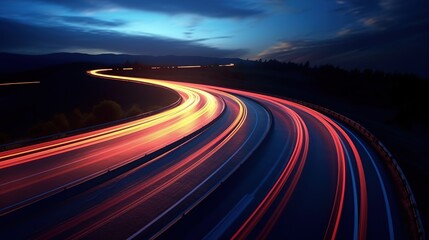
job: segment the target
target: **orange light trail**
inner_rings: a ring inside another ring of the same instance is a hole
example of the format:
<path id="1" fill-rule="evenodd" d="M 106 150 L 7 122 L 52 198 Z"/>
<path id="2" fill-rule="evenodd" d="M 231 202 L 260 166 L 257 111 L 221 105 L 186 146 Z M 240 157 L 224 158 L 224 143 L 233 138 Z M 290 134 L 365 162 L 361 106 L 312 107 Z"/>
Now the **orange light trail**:
<path id="1" fill-rule="evenodd" d="M 233 67 L 236 65 L 232 63 L 229 64 L 219 65 L 219 67 Z"/>
<path id="2" fill-rule="evenodd" d="M 177 68 L 182 69 L 187 69 L 198 68 L 202 68 L 200 67 L 202 66 L 198 65 L 191 66 L 193 65 L 189 66 L 177 66 Z"/>
<path id="3" fill-rule="evenodd" d="M 89 71 L 89 74 L 114 80 L 131 81 L 148 84 L 155 84 L 175 90 L 180 94 L 182 101 L 178 106 L 155 115 L 127 123 L 90 132 L 7 151 L 0 153 L 0 171 L 4 172 L 0 186 L 0 193 L 3 197 L 0 203 L 0 214 L 5 214 L 31 203 L 31 196 L 38 195 L 49 196 L 52 191 L 56 192 L 59 188 L 63 189 L 71 182 L 87 181 L 89 176 L 96 176 L 112 166 L 122 165 L 148 154 L 179 140 L 203 127 L 218 117 L 224 109 L 224 103 L 217 97 L 207 92 L 182 85 L 175 84 L 165 81 L 157 81 L 149 79 L 119 77 L 101 74 L 105 69 Z M 54 156 L 66 155 L 82 149 L 85 151 L 74 158 L 50 159 Z M 103 148 L 95 153 L 91 153 L 91 147 L 105 144 L 114 142 L 111 148 Z M 41 189 L 34 188 L 37 184 Z M 35 165 L 29 169 L 28 165 Z"/>
<path id="4" fill-rule="evenodd" d="M 50 238 L 56 236 L 69 229 L 75 227 L 81 223 L 104 213 L 110 209 L 110 215 L 104 216 L 102 220 L 94 221 L 86 227 L 75 233 L 71 238 L 80 238 L 124 214 L 146 201 L 150 198 L 170 187 L 175 183 L 188 174 L 198 168 L 202 168 L 203 164 L 207 165 L 209 158 L 220 151 L 237 133 L 241 128 L 246 120 L 247 114 L 247 110 L 243 102 L 236 97 L 226 93 L 212 90 L 208 90 L 216 93 L 233 100 L 238 109 L 238 113 L 235 117 L 231 125 L 227 128 L 219 135 L 202 148 L 175 164 L 160 172 L 148 179 L 142 184 L 136 185 L 134 188 L 128 189 L 116 198 L 112 198 L 79 216 L 63 223 L 55 229 L 40 236 L 40 238 Z M 121 206 L 120 203 L 135 196 L 140 196 L 130 203 Z M 157 186 L 153 190 L 153 186 Z"/>

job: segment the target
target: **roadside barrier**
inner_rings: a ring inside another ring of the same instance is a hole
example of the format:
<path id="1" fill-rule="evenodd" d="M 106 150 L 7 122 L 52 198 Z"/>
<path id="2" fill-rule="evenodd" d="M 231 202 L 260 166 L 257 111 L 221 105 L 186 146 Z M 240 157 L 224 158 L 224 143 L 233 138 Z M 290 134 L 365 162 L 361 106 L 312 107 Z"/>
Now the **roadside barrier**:
<path id="1" fill-rule="evenodd" d="M 401 203 L 403 206 L 410 232 L 412 235 L 412 239 L 418 239 L 425 240 L 425 233 L 422 220 L 418 209 L 416 201 L 409 184 L 402 170 L 398 164 L 396 159 L 377 137 L 361 125 L 345 116 L 323 107 L 317 105 L 294 99 L 288 98 L 284 98 L 290 101 L 306 106 L 338 120 L 344 123 L 360 134 L 376 151 L 383 161 L 394 181 Z"/>

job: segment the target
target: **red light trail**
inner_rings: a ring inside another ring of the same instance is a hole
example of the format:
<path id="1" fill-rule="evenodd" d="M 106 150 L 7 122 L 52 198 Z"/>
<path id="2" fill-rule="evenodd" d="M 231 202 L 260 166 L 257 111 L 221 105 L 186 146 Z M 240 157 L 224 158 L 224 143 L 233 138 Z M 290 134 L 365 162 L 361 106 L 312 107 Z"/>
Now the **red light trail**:
<path id="1" fill-rule="evenodd" d="M 181 96 L 181 102 L 177 106 L 151 116 L 101 129 L 11 150 L 0 152 L 0 214 L 5 227 L 0 229 L 2 235 L 13 237 L 60 238 L 104 237 L 117 238 L 142 238 L 162 237 L 172 231 L 177 223 L 189 229 L 196 223 L 200 229 L 188 230 L 191 237 L 217 236 L 236 239 L 282 237 L 288 236 L 332 239 L 341 238 L 364 239 L 368 237 L 402 237 L 408 234 L 400 214 L 401 208 L 390 180 L 377 156 L 344 126 L 315 110 L 284 99 L 251 92 L 197 84 L 113 75 L 106 69 L 87 71 L 92 76 L 114 80 L 156 85 L 174 90 Z M 90 181 L 143 158 L 149 158 L 140 164 L 125 172 L 95 184 Z M 230 190 L 231 196 L 218 197 L 217 204 L 201 208 L 225 188 Z M 68 197 L 64 193 L 84 183 L 92 183 L 80 192 Z M 204 215 L 210 220 L 186 224 L 189 215 Z M 306 217 L 310 223 L 306 226 L 292 227 Z M 243 169 L 255 173 L 242 178 L 237 177 Z M 306 198 L 312 191 L 317 192 L 318 199 Z M 29 216 L 24 219 L 15 217 L 20 211 Z M 46 219 L 41 226 L 33 223 L 40 218 Z M 59 196 L 55 202 L 49 202 L 51 196 Z M 50 203 L 50 208 L 43 207 L 43 201 Z M 7 225 L 7 219 L 12 219 L 13 225 Z M 201 66 L 181 66 L 181 68 L 192 68 Z M 272 169 L 264 173 L 261 169 Z M 260 173 L 264 178 L 256 178 Z M 308 231 L 298 231 L 305 227 Z"/>

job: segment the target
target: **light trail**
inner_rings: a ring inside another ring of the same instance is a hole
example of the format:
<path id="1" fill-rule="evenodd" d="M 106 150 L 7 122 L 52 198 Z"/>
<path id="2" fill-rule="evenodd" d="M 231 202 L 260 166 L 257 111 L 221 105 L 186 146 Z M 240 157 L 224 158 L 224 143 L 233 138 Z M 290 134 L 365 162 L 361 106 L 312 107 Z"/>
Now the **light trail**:
<path id="1" fill-rule="evenodd" d="M 179 106 L 156 115 L 116 126 L 30 146 L 11 150 L 0 153 L 0 171 L 2 171 L 2 180 L 0 184 L 0 193 L 3 197 L 0 203 L 0 214 L 5 214 L 31 203 L 35 195 L 48 197 L 54 189 L 62 189 L 68 187 L 70 183 L 88 180 L 87 176 L 97 173 L 101 173 L 113 166 L 125 164 L 157 150 L 161 147 L 167 146 L 200 129 L 218 117 L 223 110 L 224 104 L 220 99 L 206 92 L 199 90 L 166 82 L 159 85 L 173 89 L 181 95 L 182 102 Z M 131 79 L 125 79 L 117 76 L 118 80 L 136 81 L 142 83 L 153 83 L 153 80 Z M 104 70 L 90 72 L 97 77 L 108 77 L 100 73 Z M 102 148 L 94 153 L 93 148 L 99 148 L 107 143 L 111 148 Z M 76 157 L 70 159 L 70 153 Z M 39 186 L 40 190 L 33 187 Z"/>
<path id="2" fill-rule="evenodd" d="M 366 239 L 367 219 L 368 214 L 367 197 L 367 192 L 365 176 L 361 158 L 356 147 L 351 139 L 341 127 L 336 123 L 332 120 L 324 116 L 322 117 L 331 124 L 346 140 L 349 145 L 352 149 L 352 153 L 353 153 L 358 170 L 359 179 L 360 187 L 360 196 L 359 229 L 359 239 Z M 344 171 L 345 173 L 345 168 Z"/>
<path id="3" fill-rule="evenodd" d="M 196 65 L 192 66 L 177 66 L 178 69 L 188 69 L 197 68 L 201 68 L 201 66 L 199 65 Z"/>
<path id="4" fill-rule="evenodd" d="M 302 123 L 302 119 L 295 113 L 289 109 L 285 108 L 286 111 L 291 115 L 293 119 L 295 124 L 296 136 L 296 143 L 293 151 L 289 161 L 287 165 L 284 169 L 279 178 L 266 196 L 249 218 L 246 221 L 234 235 L 232 239 L 242 239 L 246 238 L 267 211 L 272 204 L 275 199 L 279 196 L 280 192 L 286 183 L 293 170 L 295 166 L 298 162 L 305 163 L 306 156 L 308 147 L 308 133 Z M 302 171 L 303 164 L 300 164 L 300 170 Z M 267 228 L 273 223 L 271 222 L 267 224 Z M 292 186 L 289 190 L 293 191 L 294 187 Z M 290 193 L 285 195 L 287 199 Z M 275 215 L 273 219 L 278 218 Z"/>
<path id="5" fill-rule="evenodd" d="M 358 214 L 359 207 L 358 206 L 357 188 L 356 179 L 354 172 L 353 164 L 349 153 L 346 150 L 346 154 L 347 162 L 348 164 L 352 182 L 353 196 L 353 204 L 354 208 L 353 215 L 353 240 L 357 240 L 359 235 L 358 234 L 359 217 Z M 347 148 L 346 147 L 343 141 L 342 142 L 343 148 Z"/>
<path id="6" fill-rule="evenodd" d="M 337 239 L 346 238 L 362 239 L 369 238 L 400 238 L 406 235 L 399 212 L 397 199 L 390 179 L 386 179 L 385 169 L 377 167 L 379 157 L 369 152 L 366 143 L 344 126 L 315 110 L 287 100 L 262 94 L 205 85 L 135 77 L 112 75 L 110 69 L 88 70 L 89 75 L 106 79 L 155 85 L 178 92 L 181 100 L 178 105 L 155 115 L 93 131 L 7 151 L 0 153 L 0 213 L 4 219 L 13 218 L 16 210 L 28 211 L 32 218 L 15 220 L 14 225 L 9 226 L 7 220 L 0 222 L 9 229 L 0 229 L 6 236 L 28 238 L 152 238 L 188 233 L 193 238 L 213 237 L 238 239 L 255 238 L 259 239 L 288 237 Z M 30 207 L 50 196 L 129 164 L 141 158 L 167 147 L 164 153 L 155 155 L 124 173 L 85 189 L 73 196 L 73 201 L 62 199 L 33 213 Z M 380 193 L 366 185 L 376 178 L 382 192 L 382 198 L 377 197 Z M 36 229 L 26 228 L 42 217 L 46 220 Z M 371 216 L 386 215 L 383 223 L 369 221 Z M 81 211 L 64 213 L 64 209 L 75 209 L 81 205 Z M 318 192 L 317 199 L 308 198 L 310 191 Z M 207 220 L 195 221 L 192 216 L 204 216 Z M 305 223 L 305 231 L 299 231 L 304 225 L 294 226 L 295 222 Z M 176 68 L 199 68 L 202 66 L 177 66 Z M 220 195 L 226 188 L 231 196 Z M 176 224 L 188 230 L 175 230 Z M 130 74 L 134 68 L 122 68 Z M 384 206 L 370 211 L 370 206 Z M 107 235 L 113 229 L 118 232 L 114 235 Z M 385 226 L 380 231 L 374 224 Z M 218 67 L 234 67 L 233 63 Z M 246 175 L 246 170 L 256 175 Z M 267 160 L 266 155 L 275 156 Z M 151 67 L 157 70 L 163 67 Z"/>
<path id="7" fill-rule="evenodd" d="M 138 185 L 134 189 L 129 189 L 118 197 L 118 199 L 109 199 L 106 203 L 98 205 L 96 208 L 92 209 L 82 216 L 80 215 L 76 218 L 71 220 L 58 228 L 63 231 L 91 218 L 98 214 L 101 214 L 128 198 L 146 190 L 148 188 L 161 183 L 160 186 L 151 191 L 132 202 L 125 205 L 121 208 L 113 212 L 108 216 L 103 218 L 103 221 L 93 221 L 93 225 L 90 225 L 83 229 L 82 229 L 70 238 L 82 238 L 88 233 L 100 227 L 115 218 L 133 209 L 133 207 L 137 206 L 151 197 L 163 191 L 167 188 L 190 172 L 201 166 L 206 161 L 211 157 L 228 142 L 241 127 L 246 119 L 247 111 L 241 101 L 235 97 L 231 96 L 231 98 L 235 100 L 239 109 L 238 114 L 230 126 L 219 135 L 202 148 L 172 166 L 150 178 L 145 180 L 144 184 Z M 56 232 L 54 233 L 48 233 L 40 238 L 50 238 L 60 233 Z"/>
<path id="8" fill-rule="evenodd" d="M 28 81 L 26 82 L 16 82 L 4 83 L 0 83 L 0 86 L 4 86 L 19 85 L 23 85 L 36 84 L 40 84 L 40 81 Z"/>
<path id="9" fill-rule="evenodd" d="M 157 70 L 165 68 L 170 69 L 191 69 L 202 68 L 205 66 L 199 65 L 182 65 L 178 66 L 163 66 L 165 67 L 157 66 L 152 66 L 151 69 L 153 70 Z M 232 63 L 228 63 L 230 64 L 225 64 L 215 65 L 213 66 L 222 67 L 233 67 L 236 65 Z M 123 70 L 131 70 L 134 68 L 123 68 Z M 210 65 L 209 67 L 211 67 Z"/>
<path id="10" fill-rule="evenodd" d="M 386 219 L 388 224 L 389 234 L 389 239 L 395 239 L 394 231 L 393 226 L 391 209 L 384 181 L 382 177 L 381 176 L 380 171 L 374 159 L 367 148 L 362 142 L 354 133 L 347 129 L 343 127 L 347 132 L 347 133 L 355 139 L 364 150 L 368 157 L 370 158 L 372 166 L 373 166 L 375 171 L 376 171 L 378 180 L 382 190 L 384 202 L 385 202 L 386 215 Z"/>

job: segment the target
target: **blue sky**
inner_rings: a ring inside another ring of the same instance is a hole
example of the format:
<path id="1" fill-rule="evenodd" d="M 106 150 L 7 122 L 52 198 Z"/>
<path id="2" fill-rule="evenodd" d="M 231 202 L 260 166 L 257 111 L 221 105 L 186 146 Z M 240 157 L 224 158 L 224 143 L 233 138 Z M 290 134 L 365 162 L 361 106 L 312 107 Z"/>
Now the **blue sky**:
<path id="1" fill-rule="evenodd" d="M 426 66 L 425 61 L 428 51 L 427 42 L 429 38 L 429 2 L 425 0 L 305 0 L 219 0 L 215 1 L 173 0 L 144 1 L 138 0 L 113 1 L 109 0 L 79 0 L 69 1 L 47 0 L 3 0 L 0 4 L 0 29 L 3 33 L 0 51 L 5 52 L 36 54 L 59 52 L 80 52 L 93 54 L 104 53 L 117 53 L 155 55 L 192 55 L 222 57 L 236 57 L 254 59 L 268 59 L 275 58 L 282 61 L 309 61 L 315 64 L 330 63 L 346 67 L 368 67 L 393 70 L 402 64 L 404 58 L 414 63 L 404 67 L 404 71 L 419 72 Z"/>

